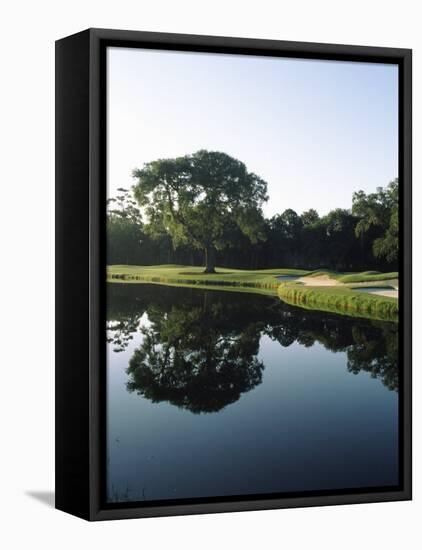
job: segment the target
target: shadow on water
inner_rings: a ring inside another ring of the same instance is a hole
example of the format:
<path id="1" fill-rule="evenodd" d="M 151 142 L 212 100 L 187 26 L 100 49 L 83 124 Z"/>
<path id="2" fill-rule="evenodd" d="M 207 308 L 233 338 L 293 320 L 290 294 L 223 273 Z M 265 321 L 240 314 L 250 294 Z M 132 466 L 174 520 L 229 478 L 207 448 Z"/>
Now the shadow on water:
<path id="1" fill-rule="evenodd" d="M 345 352 L 348 372 L 356 374 L 364 370 L 391 390 L 398 391 L 398 368 L 397 364 L 398 342 L 397 324 L 393 323 L 350 318 L 329 313 L 306 310 L 288 305 L 274 298 L 252 294 L 244 294 L 150 285 L 108 285 L 108 341 L 115 353 L 124 351 L 135 336 L 140 337 L 141 343 L 133 352 L 126 371 L 128 376 L 127 389 L 155 402 L 165 401 L 194 413 L 209 413 L 221 410 L 261 383 L 265 366 L 258 356 L 262 336 L 266 336 L 286 348 L 296 343 L 309 348 L 318 343 L 331 352 Z M 140 322 L 145 313 L 149 322 Z"/>

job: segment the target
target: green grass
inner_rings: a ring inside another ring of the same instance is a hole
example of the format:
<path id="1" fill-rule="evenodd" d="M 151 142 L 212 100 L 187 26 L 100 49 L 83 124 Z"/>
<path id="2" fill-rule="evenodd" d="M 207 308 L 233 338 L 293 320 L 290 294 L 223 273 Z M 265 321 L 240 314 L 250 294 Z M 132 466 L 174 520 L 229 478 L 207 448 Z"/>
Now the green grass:
<path id="1" fill-rule="evenodd" d="M 145 283 L 196 288 L 218 289 L 219 290 L 277 295 L 285 302 L 302 307 L 376 319 L 396 320 L 398 315 L 398 299 L 377 295 L 356 292 L 353 287 L 364 287 L 367 282 L 372 287 L 386 287 L 385 281 L 397 282 L 397 273 L 378 273 L 374 272 L 352 273 L 343 273 L 327 270 L 306 271 L 308 270 L 282 268 L 278 269 L 248 270 L 216 268 L 216 274 L 203 274 L 203 267 L 196 267 L 170 264 L 153 266 L 113 265 L 107 267 L 107 281 L 114 283 Z M 307 277 L 326 276 L 342 284 L 334 286 L 308 286 L 292 281 L 282 281 L 276 278 L 280 276 Z"/>
<path id="2" fill-rule="evenodd" d="M 387 281 L 391 280 L 398 279 L 398 272 L 381 273 L 377 272 L 361 272 L 363 273 L 350 274 L 346 274 L 339 277 L 338 276 L 338 280 L 343 283 L 369 282 L 380 281 Z"/>
<path id="3" fill-rule="evenodd" d="M 352 273 L 338 272 L 330 270 L 317 270 L 308 272 L 309 277 L 326 276 L 345 284 L 351 283 L 387 281 L 398 279 L 398 272 L 393 272 L 383 273 L 375 271 L 367 271 L 356 273 Z"/>
<path id="4" fill-rule="evenodd" d="M 237 289 L 266 291 L 271 294 L 276 294 L 280 282 L 276 278 L 283 275 L 300 277 L 309 274 L 307 270 L 294 269 L 241 270 L 235 269 L 216 268 L 216 274 L 203 274 L 204 268 L 200 267 L 173 265 L 145 266 L 114 265 L 107 268 L 107 280 L 110 282 L 143 283 L 163 284 L 190 287 L 216 287 L 220 288 L 227 287 L 231 290 Z"/>
<path id="5" fill-rule="evenodd" d="M 321 287 L 303 286 L 287 283 L 279 286 L 278 293 L 281 299 L 290 304 L 310 309 L 314 309 L 354 316 L 382 320 L 398 321 L 398 299 L 383 296 L 360 293 L 353 290 L 345 286 Z"/>

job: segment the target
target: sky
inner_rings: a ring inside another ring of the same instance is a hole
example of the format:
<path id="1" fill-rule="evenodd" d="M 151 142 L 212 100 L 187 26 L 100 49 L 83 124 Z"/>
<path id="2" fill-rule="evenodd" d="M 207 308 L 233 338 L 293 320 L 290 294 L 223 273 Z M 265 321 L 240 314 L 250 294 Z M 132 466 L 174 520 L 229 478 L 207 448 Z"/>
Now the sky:
<path id="1" fill-rule="evenodd" d="M 172 158 L 192 153 L 202 149 L 225 152 L 246 164 L 248 171 L 256 173 L 267 182 L 269 199 L 262 209 L 268 218 L 291 207 L 299 214 L 313 207 L 322 215 L 335 208 L 350 208 L 353 191 L 373 192 L 379 186 L 384 186 L 398 176 L 398 69 L 396 65 L 247 56 L 163 51 L 112 47 L 107 51 L 107 98 L 108 196 L 114 196 L 119 187 L 130 188 L 134 183 L 132 170 L 159 158 Z"/>

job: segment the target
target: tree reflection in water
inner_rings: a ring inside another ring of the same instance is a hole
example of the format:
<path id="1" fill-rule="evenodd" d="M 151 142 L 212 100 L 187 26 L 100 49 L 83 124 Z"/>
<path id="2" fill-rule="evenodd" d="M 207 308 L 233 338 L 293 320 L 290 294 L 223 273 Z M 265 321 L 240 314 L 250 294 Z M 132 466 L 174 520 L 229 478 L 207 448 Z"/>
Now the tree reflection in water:
<path id="1" fill-rule="evenodd" d="M 365 370 L 391 390 L 398 391 L 399 381 L 397 362 L 398 350 L 397 324 L 365 320 L 291 307 L 276 299 L 253 294 L 185 289 L 151 285 L 115 285 L 108 288 L 108 320 L 109 340 L 115 352 L 124 350 L 137 331 L 141 331 L 142 343 L 134 352 L 129 362 L 127 389 L 155 402 L 165 401 L 195 413 L 215 412 L 238 400 L 242 394 L 261 384 L 264 366 L 258 355 L 261 336 L 265 335 L 285 348 L 296 342 L 305 347 L 312 347 L 317 341 L 330 351 L 346 353 L 348 371 L 355 374 Z M 149 321 L 140 327 L 140 319 L 145 312 Z"/>

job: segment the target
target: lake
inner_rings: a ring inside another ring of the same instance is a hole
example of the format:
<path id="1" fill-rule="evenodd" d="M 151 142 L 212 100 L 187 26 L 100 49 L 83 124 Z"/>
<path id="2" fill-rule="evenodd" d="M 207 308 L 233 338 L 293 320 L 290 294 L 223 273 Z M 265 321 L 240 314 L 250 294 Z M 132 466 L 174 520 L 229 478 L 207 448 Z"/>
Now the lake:
<path id="1" fill-rule="evenodd" d="M 279 298 L 250 293 L 194 289 L 141 284 L 108 284 L 107 323 L 107 498 L 109 502 L 146 501 L 328 490 L 339 490 L 398 485 L 399 480 L 398 407 L 399 372 L 397 324 L 349 317 L 287 306 Z"/>

